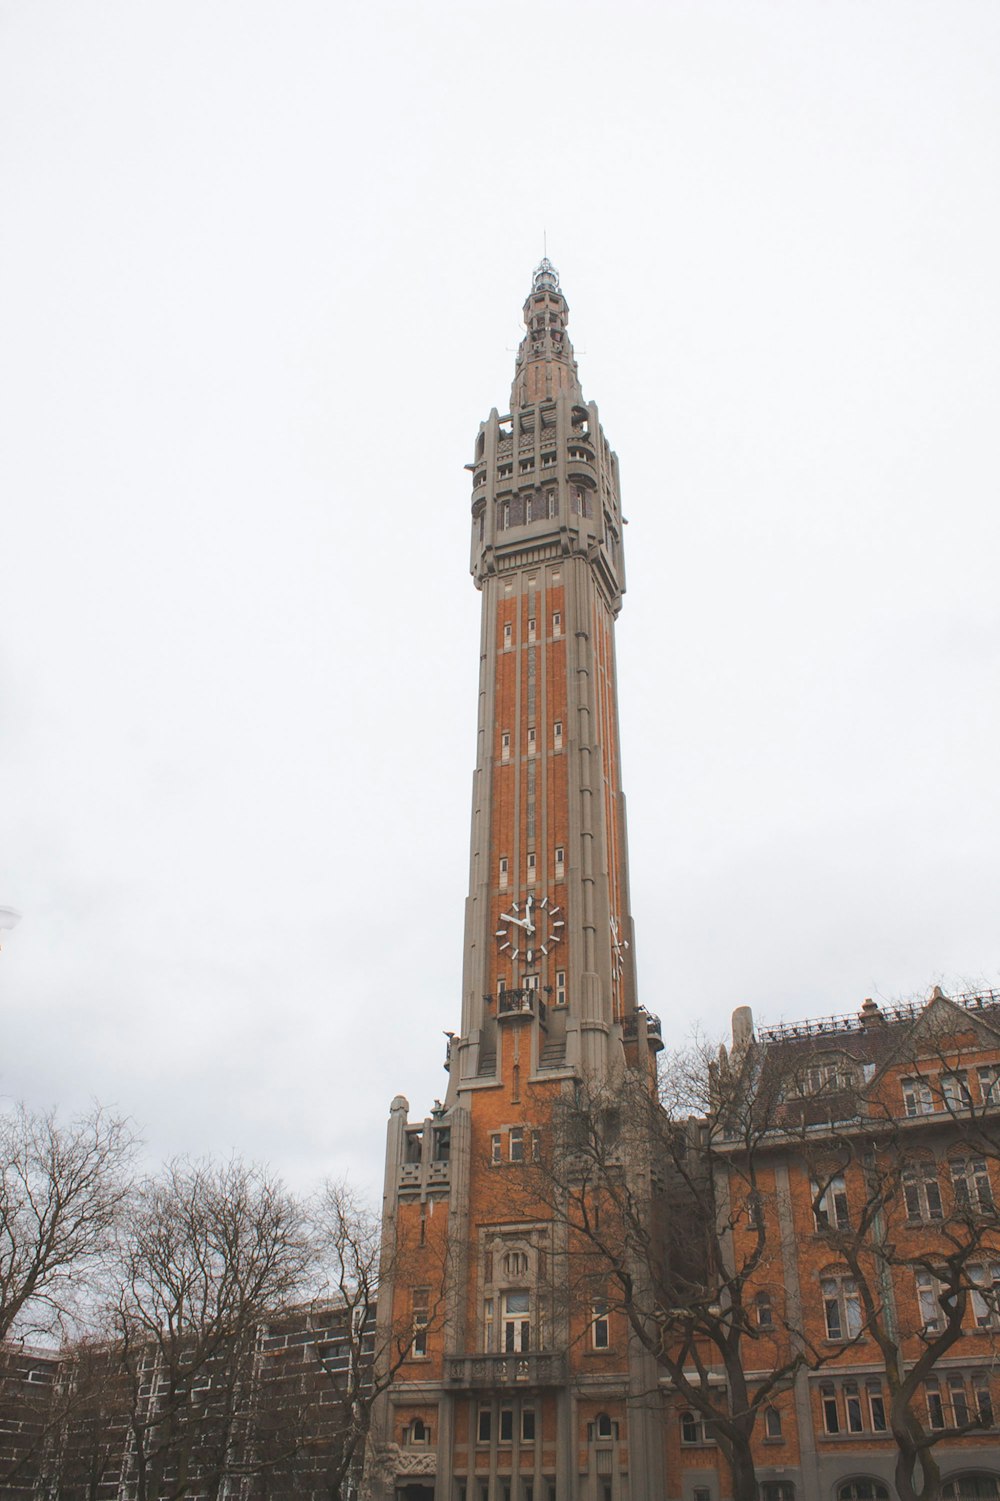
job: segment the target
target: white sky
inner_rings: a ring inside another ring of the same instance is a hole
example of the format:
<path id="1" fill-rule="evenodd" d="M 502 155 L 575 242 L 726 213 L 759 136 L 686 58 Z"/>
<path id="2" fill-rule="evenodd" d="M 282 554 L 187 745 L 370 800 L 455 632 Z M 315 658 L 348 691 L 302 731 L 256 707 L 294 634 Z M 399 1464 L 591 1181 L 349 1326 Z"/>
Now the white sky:
<path id="1" fill-rule="evenodd" d="M 521 309 L 545 230 L 568 297 L 582 380 L 622 461 L 629 587 L 618 638 L 640 994 L 679 1041 L 695 1022 L 721 1036 L 737 1003 L 770 1020 L 855 1010 L 864 998 L 998 982 L 998 420 L 1000 393 L 1000 10 L 994 0 L 847 0 L 344 4 L 304 0 L 0 0 L 0 898 L 25 912 L 0 957 L 0 1094 L 72 1109 L 96 1096 L 141 1121 L 151 1154 L 236 1150 L 268 1161 L 300 1186 L 346 1170 L 368 1188 L 380 1184 L 386 1108 L 397 1091 L 422 1115 L 445 1089 L 442 1029 L 458 1026 L 480 603 L 468 577 L 469 460 L 480 419 L 507 402 Z"/>

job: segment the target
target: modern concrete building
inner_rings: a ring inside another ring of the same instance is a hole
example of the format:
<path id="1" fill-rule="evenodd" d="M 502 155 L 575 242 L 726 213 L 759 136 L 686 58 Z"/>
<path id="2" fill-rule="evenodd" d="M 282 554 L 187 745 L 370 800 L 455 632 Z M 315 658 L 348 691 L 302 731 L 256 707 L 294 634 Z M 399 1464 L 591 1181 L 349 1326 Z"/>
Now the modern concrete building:
<path id="1" fill-rule="evenodd" d="M 661 1429 L 644 1395 L 656 1387 L 656 1374 L 626 1341 L 624 1325 L 597 1307 L 583 1325 L 558 1286 L 563 1227 L 530 1189 L 530 1168 L 555 1101 L 581 1077 L 610 1080 L 626 1056 L 649 1059 L 661 1045 L 658 1020 L 638 1006 L 619 739 L 614 630 L 625 586 L 618 463 L 600 425 L 597 405 L 584 399 L 567 325 L 568 307 L 555 270 L 546 258 L 532 276 L 508 412 L 491 411 L 476 439 L 472 469 L 471 568 L 482 602 L 477 743 L 460 1030 L 449 1043 L 447 1100 L 425 1120 L 410 1123 L 405 1098 L 392 1102 L 385 1179 L 386 1281 L 379 1316 L 418 1330 L 381 1420 L 377 1495 L 468 1501 L 626 1501 L 630 1472 L 645 1476 L 643 1495 L 663 1494 Z"/>

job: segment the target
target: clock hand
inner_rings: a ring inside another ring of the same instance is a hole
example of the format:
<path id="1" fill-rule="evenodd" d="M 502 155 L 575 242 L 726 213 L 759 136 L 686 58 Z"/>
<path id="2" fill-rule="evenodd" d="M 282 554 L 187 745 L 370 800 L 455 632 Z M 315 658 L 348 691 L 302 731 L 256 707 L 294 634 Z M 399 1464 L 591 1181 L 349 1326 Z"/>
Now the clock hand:
<path id="1" fill-rule="evenodd" d="M 527 928 L 529 925 L 526 919 L 522 919 L 510 914 L 501 914 L 500 920 L 508 922 Z"/>

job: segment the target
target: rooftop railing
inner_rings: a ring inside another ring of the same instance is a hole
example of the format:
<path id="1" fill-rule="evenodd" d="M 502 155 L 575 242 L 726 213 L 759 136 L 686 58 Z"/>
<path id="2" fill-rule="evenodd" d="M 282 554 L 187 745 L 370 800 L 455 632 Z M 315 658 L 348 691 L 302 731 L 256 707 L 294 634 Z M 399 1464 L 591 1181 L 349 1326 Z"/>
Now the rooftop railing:
<path id="1" fill-rule="evenodd" d="M 808 1019 L 793 1023 L 779 1023 L 759 1028 L 757 1034 L 759 1041 L 775 1042 L 841 1034 L 853 1034 L 869 1031 L 882 1020 L 889 1025 L 912 1022 L 922 1013 L 928 1002 L 902 1002 L 879 1006 L 876 1010 L 863 1014 L 853 1013 L 842 1015 Z M 982 991 L 963 993 L 944 997 L 955 1004 L 969 1011 L 981 1011 L 1000 1006 L 1000 990 L 991 989 Z"/>

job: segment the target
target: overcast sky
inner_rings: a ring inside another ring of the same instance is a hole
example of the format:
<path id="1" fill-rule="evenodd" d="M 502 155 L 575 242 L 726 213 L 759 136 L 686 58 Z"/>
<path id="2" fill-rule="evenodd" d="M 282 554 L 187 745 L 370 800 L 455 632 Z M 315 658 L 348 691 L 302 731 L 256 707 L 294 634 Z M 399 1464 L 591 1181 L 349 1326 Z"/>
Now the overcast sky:
<path id="1" fill-rule="evenodd" d="M 152 1156 L 240 1150 L 307 1186 L 331 1172 L 379 1187 L 388 1101 L 402 1091 L 420 1117 L 445 1090 L 443 1029 L 457 1027 L 476 702 L 479 598 L 468 576 L 469 461 L 479 421 L 507 404 L 523 301 L 546 234 L 567 295 L 582 383 L 621 459 L 629 588 L 617 635 L 640 993 L 673 1042 L 699 1025 L 719 1037 L 738 1003 L 771 1021 L 857 1010 L 863 999 L 1000 983 L 998 912 L 1000 236 L 1000 7 L 995 0 L 657 0 L 653 3 L 335 3 L 331 0 L 0 0 L 0 898 L 25 914 L 0 955 L 0 1094 L 72 1110 L 96 1096 L 140 1121 Z"/>

